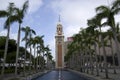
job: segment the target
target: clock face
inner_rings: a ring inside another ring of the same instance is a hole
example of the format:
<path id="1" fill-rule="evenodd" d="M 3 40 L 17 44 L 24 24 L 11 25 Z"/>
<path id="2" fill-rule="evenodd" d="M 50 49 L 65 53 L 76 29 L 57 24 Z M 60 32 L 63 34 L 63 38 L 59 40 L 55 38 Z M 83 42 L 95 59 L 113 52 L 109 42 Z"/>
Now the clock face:
<path id="1" fill-rule="evenodd" d="M 57 36 L 55 37 L 56 39 L 56 43 L 59 44 L 60 42 L 60 45 L 63 41 L 64 37 L 62 36 Z"/>
<path id="2" fill-rule="evenodd" d="M 62 41 L 62 39 L 60 38 L 58 38 L 58 41 Z"/>

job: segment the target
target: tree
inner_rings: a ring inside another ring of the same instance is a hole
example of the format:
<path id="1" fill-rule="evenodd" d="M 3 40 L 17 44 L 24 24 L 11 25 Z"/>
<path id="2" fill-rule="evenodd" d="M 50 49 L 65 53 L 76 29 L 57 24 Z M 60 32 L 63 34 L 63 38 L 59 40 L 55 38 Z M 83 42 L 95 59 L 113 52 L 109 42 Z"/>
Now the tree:
<path id="1" fill-rule="evenodd" d="M 31 38 L 29 42 L 29 45 L 33 46 L 34 50 L 34 61 L 33 59 L 34 71 L 35 69 L 35 58 L 36 48 L 37 40 L 36 42 L 35 38 Z"/>
<path id="2" fill-rule="evenodd" d="M 7 17 L 7 19 L 5 23 L 4 28 L 7 29 L 7 36 L 5 45 L 4 58 L 3 62 L 2 73 L 0 74 L 4 75 L 5 64 L 6 62 L 6 57 L 8 49 L 8 43 L 10 30 L 10 26 L 12 18 L 10 17 L 13 15 L 14 11 L 14 3 L 9 3 L 9 5 L 6 11 L 5 10 L 1 11 L 0 12 L 0 17 Z"/>
<path id="3" fill-rule="evenodd" d="M 41 52 L 41 51 L 38 51 L 38 47 L 41 50 L 40 47 L 41 47 L 41 45 L 43 45 L 43 39 L 42 39 L 44 36 L 36 36 L 37 37 L 31 38 L 31 44 L 33 47 L 34 48 L 34 60 L 33 63 L 34 63 L 33 65 L 34 65 L 34 70 L 36 70 L 37 71 L 38 68 L 37 67 L 38 66 L 38 58 L 37 58 L 38 57 L 38 52 Z M 37 57 L 35 55 L 37 53 Z M 35 63 L 36 63 L 36 66 L 35 66 Z M 37 48 L 37 49 L 36 49 Z M 37 51 L 36 50 L 37 50 Z M 37 59 L 36 58 L 37 58 Z M 37 61 L 36 60 L 37 60 Z"/>
<path id="4" fill-rule="evenodd" d="M 49 45 L 47 45 L 44 49 L 46 53 L 43 55 L 45 55 L 47 59 L 46 60 L 46 65 L 48 68 L 48 61 L 52 60 L 52 57 L 50 52 Z M 44 57 L 43 56 L 43 58 L 44 58 Z"/>
<path id="5" fill-rule="evenodd" d="M 6 63 L 10 63 L 10 62 L 14 63 L 15 61 L 15 56 L 14 52 L 16 51 L 16 41 L 12 39 L 9 39 L 8 45 L 11 47 L 8 47 L 8 53 L 6 57 Z M 3 58 L 4 53 L 3 55 L 4 52 L 4 49 L 5 45 L 6 37 L 2 36 L 0 36 L 0 58 Z"/>
<path id="6" fill-rule="evenodd" d="M 96 26 L 97 22 L 96 24 L 97 20 L 94 18 L 90 20 L 88 20 L 88 25 L 89 27 L 87 29 L 88 33 L 92 35 L 91 37 L 92 41 L 91 41 L 94 47 L 95 56 L 96 62 L 96 69 L 97 75 L 95 76 L 99 76 L 98 62 L 97 54 L 96 47 L 99 40 L 99 38 L 97 40 L 97 37 L 99 37 L 99 34 L 98 30 L 95 30 L 95 28 L 97 25 Z"/>
<path id="7" fill-rule="evenodd" d="M 106 33 L 101 32 L 101 26 L 105 24 L 100 24 L 101 21 L 101 18 L 99 18 L 101 16 L 101 14 L 96 16 L 96 17 L 91 20 L 88 20 L 88 24 L 90 26 L 88 29 L 90 31 L 91 28 L 94 28 L 92 29 L 92 33 L 96 32 L 94 30 L 95 28 L 99 27 L 100 31 L 99 35 L 96 36 L 100 36 L 101 39 L 102 48 L 103 48 L 104 62 L 105 63 L 105 67 L 104 67 L 105 69 L 106 78 L 108 78 L 108 69 L 107 69 L 107 56 L 106 56 L 106 50 L 105 50 L 105 40 L 104 40 L 106 36 Z M 97 70 L 97 75 L 98 75 L 98 70 Z M 96 42 L 94 46 L 96 46 Z M 95 40 L 97 37 L 95 37 Z M 98 38 L 98 41 L 99 41 L 99 38 Z M 94 36 L 94 34 L 92 34 Z M 96 66 L 97 67 L 97 65 Z M 89 28 L 90 28 L 90 29 Z M 95 48 L 96 49 L 96 48 Z M 97 56 L 96 56 L 97 57 Z M 97 59 L 97 58 L 96 58 Z"/>
<path id="8" fill-rule="evenodd" d="M 82 41 L 83 41 L 82 36 L 82 34 L 80 33 L 77 34 L 73 35 L 73 42 L 71 42 L 75 45 L 73 46 L 76 46 L 75 51 L 77 51 L 75 55 L 74 53 L 76 59 L 76 63 L 77 67 L 76 65 L 77 68 L 78 70 L 79 68 L 82 73 L 85 66 L 85 60 L 83 59 L 85 59 L 83 46 Z M 78 59 L 78 60 L 77 61 L 77 59 Z M 84 71 L 85 71 L 85 70 L 84 69 Z"/>
<path id="9" fill-rule="evenodd" d="M 21 25 L 23 21 L 21 20 L 23 19 L 28 8 L 28 1 L 26 1 L 23 6 L 22 9 L 16 8 L 15 7 L 16 13 L 13 17 L 15 17 L 14 20 L 15 22 L 16 20 L 19 24 L 18 35 L 17 41 L 17 45 L 16 58 L 16 66 L 18 62 L 19 46 L 20 42 L 20 37 Z M 15 75 L 17 75 L 17 65 L 15 68 Z"/>
<path id="10" fill-rule="evenodd" d="M 106 25 L 110 26 L 111 29 L 114 37 L 115 39 L 116 50 L 118 55 L 119 56 L 120 56 L 120 52 L 118 42 L 119 44 L 117 37 L 117 32 L 115 26 L 116 28 L 115 24 L 116 26 L 115 21 L 114 15 L 118 14 L 118 13 L 120 10 L 118 6 L 119 5 L 113 4 L 111 7 L 102 5 L 102 6 L 97 7 L 96 10 L 97 14 L 99 18 L 104 19 L 106 18 L 108 20 L 103 24 Z M 120 58 L 118 58 L 118 61 L 120 65 Z M 118 2 L 119 2 L 119 1 L 118 0 Z"/>
<path id="11" fill-rule="evenodd" d="M 33 40 L 34 53 L 34 58 L 35 56 L 35 50 L 37 46 L 37 52 L 36 50 L 37 54 L 37 58 L 38 57 L 38 52 L 42 52 L 41 51 L 42 47 L 44 42 L 42 38 L 45 36 L 36 36 Z M 39 58 L 36 59 L 36 69 L 38 72 L 38 62 Z M 34 67 L 35 70 L 35 65 Z M 35 64 L 35 62 L 33 63 Z M 39 49 L 39 50 L 38 51 L 38 49 Z M 40 53 L 39 53 L 39 54 L 40 54 Z"/>
<path id="12" fill-rule="evenodd" d="M 24 75 L 26 70 L 25 67 L 26 63 L 25 65 L 26 58 L 26 52 L 28 44 L 29 44 L 30 50 L 30 54 L 31 52 L 31 46 L 30 48 L 31 44 L 31 41 L 30 41 L 32 34 L 36 34 L 34 30 L 33 29 L 29 29 L 31 28 L 27 26 L 24 28 L 24 26 L 21 30 L 25 33 L 25 38 L 24 36 L 23 41 L 25 41 L 25 53 L 24 60 L 25 58 L 24 63 Z M 30 62 L 31 62 L 31 53 L 30 55 Z M 29 66 L 30 68 L 29 69 L 31 70 L 31 65 Z M 31 64 L 31 63 L 30 63 L 30 64 Z"/>
<path id="13" fill-rule="evenodd" d="M 8 49 L 8 53 L 6 57 L 6 63 L 10 65 L 8 66 L 11 67 L 12 66 L 13 69 L 15 67 L 11 65 L 9 64 L 13 64 L 15 63 L 16 54 L 16 51 L 17 45 L 15 40 L 13 39 L 9 39 L 8 46 L 9 44 Z M 4 53 L 3 55 L 4 51 L 5 43 L 6 37 L 2 36 L 0 38 L 0 56 L 1 60 L 2 60 Z M 18 47 L 20 48 L 20 52 L 18 60 L 19 59 L 18 63 L 19 61 L 19 67 L 22 63 L 23 64 L 21 59 L 23 59 L 25 49 L 22 47 Z M 27 59 L 28 57 L 29 55 L 30 57 L 30 54 L 27 50 Z M 13 72 L 14 71 L 10 72 L 13 73 Z"/>

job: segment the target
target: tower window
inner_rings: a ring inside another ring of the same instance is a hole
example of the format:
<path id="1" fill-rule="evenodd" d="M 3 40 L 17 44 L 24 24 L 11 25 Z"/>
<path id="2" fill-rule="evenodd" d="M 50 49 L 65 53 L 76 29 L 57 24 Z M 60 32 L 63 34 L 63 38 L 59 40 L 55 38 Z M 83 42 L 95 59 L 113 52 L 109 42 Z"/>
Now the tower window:
<path id="1" fill-rule="evenodd" d="M 59 30 L 60 32 L 60 28 L 59 26 Z"/>

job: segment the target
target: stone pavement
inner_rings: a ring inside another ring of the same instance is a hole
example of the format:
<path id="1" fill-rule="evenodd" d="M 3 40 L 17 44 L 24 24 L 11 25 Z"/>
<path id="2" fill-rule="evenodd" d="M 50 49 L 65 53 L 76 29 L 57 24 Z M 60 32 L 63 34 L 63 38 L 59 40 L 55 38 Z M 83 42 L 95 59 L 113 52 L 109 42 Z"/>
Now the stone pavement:
<path id="1" fill-rule="evenodd" d="M 93 75 L 85 73 L 82 73 L 77 71 L 71 70 L 79 74 L 96 80 L 120 80 L 120 69 L 116 69 L 117 73 L 118 74 L 114 74 L 112 69 L 109 69 L 108 72 L 109 72 L 108 77 L 109 75 L 109 79 L 107 79 L 105 78 L 105 74 L 104 71 L 102 72 L 99 71 L 99 76 L 96 76 L 96 72 L 95 70 Z"/>
<path id="2" fill-rule="evenodd" d="M 100 72 L 99 76 L 100 75 L 99 77 L 104 80 L 120 80 L 120 69 L 116 69 L 116 73 L 117 72 L 115 75 L 113 69 L 109 69 L 108 71 L 109 75 L 108 73 L 109 79 L 105 79 L 105 72 L 103 71 L 104 72 Z M 96 72 L 95 73 L 96 75 Z"/>

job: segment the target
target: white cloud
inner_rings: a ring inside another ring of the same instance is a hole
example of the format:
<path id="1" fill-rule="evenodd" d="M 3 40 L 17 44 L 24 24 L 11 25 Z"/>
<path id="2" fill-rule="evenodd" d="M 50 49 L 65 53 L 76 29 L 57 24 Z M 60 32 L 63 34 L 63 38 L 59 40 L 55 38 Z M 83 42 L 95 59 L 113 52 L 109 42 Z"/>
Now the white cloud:
<path id="1" fill-rule="evenodd" d="M 43 4 L 43 1 L 41 0 L 29 0 L 30 4 L 29 12 L 34 12 L 38 10 Z"/>
<path id="2" fill-rule="evenodd" d="M 20 1 L 16 0 L 0 0 L 0 4 L 1 2 L 0 6 L 0 10 L 5 10 L 9 4 L 9 2 L 11 2 L 16 3 L 14 4 L 18 7 L 21 7 L 24 3 L 26 0 L 18 0 Z M 43 5 L 43 1 L 41 0 L 29 0 L 29 7 L 28 12 L 31 13 L 35 12 Z"/>
<path id="3" fill-rule="evenodd" d="M 5 30 L 4 30 L 0 32 L 0 36 L 6 36 L 7 35 L 7 31 Z"/>
<path id="4" fill-rule="evenodd" d="M 74 26 L 70 26 L 66 27 L 64 31 L 66 31 L 64 33 L 66 37 L 66 38 L 72 36 L 74 35 L 72 34 L 78 33 L 80 29 L 80 27 L 75 25 Z M 66 39 L 65 38 L 65 40 L 66 40 Z"/>
<path id="5" fill-rule="evenodd" d="M 18 40 L 17 39 L 17 33 L 14 33 L 10 34 L 10 39 Z M 4 30 L 0 32 L 0 36 L 7 36 L 7 30 Z"/>
<path id="6" fill-rule="evenodd" d="M 10 35 L 10 38 L 16 40 L 17 40 L 17 33 L 14 33 Z"/>
<path id="7" fill-rule="evenodd" d="M 66 24 L 68 25 L 66 26 L 64 26 L 64 32 L 66 37 L 71 36 L 80 30 L 80 27 L 87 27 L 87 19 L 89 19 L 95 16 L 96 12 L 95 14 L 95 8 L 98 6 L 102 5 L 106 5 L 107 4 L 108 6 L 108 2 L 105 0 L 88 0 L 90 1 L 86 0 L 53 0 L 53 1 L 50 6 L 51 6 L 51 7 L 53 10 L 54 11 L 58 14 L 60 13 L 62 17 L 62 18 L 61 22 L 62 21 Z"/>

